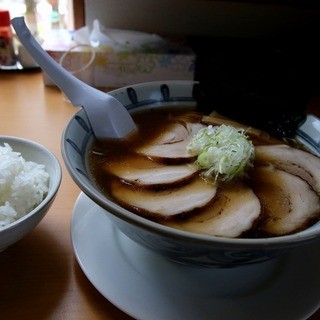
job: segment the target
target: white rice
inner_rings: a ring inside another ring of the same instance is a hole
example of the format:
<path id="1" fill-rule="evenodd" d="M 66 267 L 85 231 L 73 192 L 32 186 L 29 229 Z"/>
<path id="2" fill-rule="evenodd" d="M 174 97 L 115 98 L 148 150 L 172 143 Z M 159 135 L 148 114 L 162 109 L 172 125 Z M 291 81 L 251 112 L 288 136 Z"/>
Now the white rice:
<path id="1" fill-rule="evenodd" d="M 0 146 L 0 230 L 27 214 L 43 200 L 48 191 L 49 175 L 46 171 L 44 165 L 29 161 L 26 161 L 19 152 L 13 151 L 10 145 L 4 142 L 4 146 Z"/>

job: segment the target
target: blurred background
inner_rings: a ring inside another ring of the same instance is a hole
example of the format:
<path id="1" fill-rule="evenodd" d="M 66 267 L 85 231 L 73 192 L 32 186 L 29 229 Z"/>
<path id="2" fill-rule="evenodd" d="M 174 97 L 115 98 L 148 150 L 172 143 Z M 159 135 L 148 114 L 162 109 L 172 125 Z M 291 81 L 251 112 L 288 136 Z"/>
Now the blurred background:
<path id="1" fill-rule="evenodd" d="M 235 114 L 240 119 L 252 116 L 252 108 L 275 114 L 277 125 L 285 110 L 294 115 L 289 121 L 297 119 L 297 123 L 301 122 L 300 114 L 315 98 L 320 96 L 320 84 L 319 77 L 320 71 L 318 38 L 320 33 L 320 2 L 308 0 L 220 0 L 184 0 L 106 0 L 100 1 L 86 0 L 0 0 L 0 8 L 9 10 L 12 17 L 25 15 L 27 24 L 39 41 L 53 39 L 55 30 L 76 30 L 84 26 L 92 27 L 93 21 L 97 19 L 104 27 L 140 31 L 167 37 L 183 37 L 195 54 L 194 70 L 193 77 L 201 83 L 202 93 L 200 104 L 205 108 L 214 106 L 219 110 L 223 110 L 227 113 L 237 105 L 243 112 Z M 116 60 L 111 71 L 103 69 L 104 78 L 97 81 L 97 86 L 115 87 L 143 81 L 139 78 L 130 78 L 127 73 L 119 82 L 113 82 L 106 76 L 130 68 Z M 265 122 L 266 112 L 261 112 L 253 118 L 259 122 L 255 125 L 270 127 L 270 121 Z M 106 55 L 102 57 L 98 55 L 96 63 L 105 66 Z M 173 69 L 182 64 L 176 59 Z M 153 75 L 146 81 L 157 80 Z M 150 60 L 143 60 L 144 67 Z M 109 67 L 112 59 L 108 55 Z M 186 73 L 186 77 L 190 77 L 190 73 Z M 53 49 L 50 54 L 55 54 Z"/>
<path id="2" fill-rule="evenodd" d="M 66 29 L 71 30 L 74 28 L 73 15 L 73 5 L 71 0 L 0 0 L 0 8 L 3 9 L 9 10 L 11 18 L 18 16 L 24 16 L 29 28 L 39 39 L 43 39 L 47 35 L 54 29 Z"/>

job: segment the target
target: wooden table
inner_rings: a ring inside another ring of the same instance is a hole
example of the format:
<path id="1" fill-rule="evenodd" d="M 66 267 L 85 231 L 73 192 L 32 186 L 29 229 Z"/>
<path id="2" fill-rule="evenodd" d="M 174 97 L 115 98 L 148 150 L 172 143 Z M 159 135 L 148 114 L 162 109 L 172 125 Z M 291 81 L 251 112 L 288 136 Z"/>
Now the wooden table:
<path id="1" fill-rule="evenodd" d="M 18 136 L 34 140 L 49 148 L 59 158 L 63 172 L 62 183 L 55 201 L 48 213 L 38 226 L 23 239 L 0 254 L 0 320 L 23 320 L 60 319 L 66 320 L 115 319 L 119 320 L 132 319 L 114 306 L 93 287 L 81 270 L 74 256 L 70 238 L 70 223 L 73 207 L 80 191 L 67 172 L 62 159 L 60 149 L 60 144 L 62 132 L 69 118 L 78 110 L 69 103 L 63 100 L 61 92 L 56 88 L 44 86 L 41 72 L 15 73 L 1 73 L 0 74 L 0 134 Z"/>
<path id="2" fill-rule="evenodd" d="M 70 238 L 70 223 L 73 207 L 80 191 L 66 171 L 60 152 L 60 144 L 62 132 L 69 119 L 77 110 L 69 103 L 63 100 L 61 92 L 56 88 L 43 86 L 42 72 L 24 72 L 0 73 L 0 134 L 18 136 L 34 140 L 49 148 L 59 158 L 63 172 L 63 177 L 61 187 L 54 203 L 48 213 L 38 226 L 23 239 L 7 249 L 0 254 L 0 320 L 30 319 L 35 320 L 45 319 L 58 320 L 106 319 L 127 320 L 132 319 L 114 306 L 93 287 L 80 268 L 74 256 Z M 310 319 L 320 319 L 320 311 Z"/>

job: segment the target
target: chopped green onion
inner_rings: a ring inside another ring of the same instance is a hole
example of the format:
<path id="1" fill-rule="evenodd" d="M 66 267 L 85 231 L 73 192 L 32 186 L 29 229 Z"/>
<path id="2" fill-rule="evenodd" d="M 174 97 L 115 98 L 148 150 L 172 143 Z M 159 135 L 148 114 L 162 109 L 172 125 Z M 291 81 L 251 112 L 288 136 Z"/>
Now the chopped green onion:
<path id="1" fill-rule="evenodd" d="M 209 125 L 209 126 L 200 130 L 192 139 L 187 147 L 188 151 L 197 156 L 197 163 L 204 170 L 203 175 L 208 178 L 220 179 L 226 181 L 245 174 L 245 170 L 248 166 L 252 166 L 254 157 L 254 147 L 252 143 L 244 133 L 244 129 L 237 129 L 231 126 L 225 125 L 215 126 Z"/>

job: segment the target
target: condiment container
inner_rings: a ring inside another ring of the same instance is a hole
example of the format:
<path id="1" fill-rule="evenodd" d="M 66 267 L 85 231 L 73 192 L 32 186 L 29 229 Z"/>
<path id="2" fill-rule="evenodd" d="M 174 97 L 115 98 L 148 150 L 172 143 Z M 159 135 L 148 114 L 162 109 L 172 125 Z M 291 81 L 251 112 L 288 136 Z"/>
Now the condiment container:
<path id="1" fill-rule="evenodd" d="M 11 66 L 15 65 L 16 61 L 16 57 L 13 42 L 13 33 L 11 25 L 10 16 L 10 14 L 8 10 L 0 10 L 0 68 L 2 67 Z"/>

